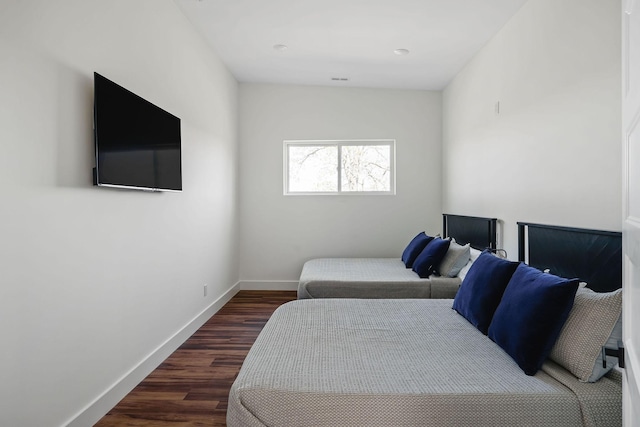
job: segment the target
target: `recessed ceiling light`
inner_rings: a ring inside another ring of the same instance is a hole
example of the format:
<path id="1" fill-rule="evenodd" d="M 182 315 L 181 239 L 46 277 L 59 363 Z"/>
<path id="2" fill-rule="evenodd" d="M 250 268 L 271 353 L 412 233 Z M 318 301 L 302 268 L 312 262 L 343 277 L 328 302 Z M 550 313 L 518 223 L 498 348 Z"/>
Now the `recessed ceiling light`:
<path id="1" fill-rule="evenodd" d="M 277 44 L 273 46 L 273 50 L 274 49 L 278 51 L 284 51 L 288 49 L 288 46 L 283 44 Z"/>
<path id="2" fill-rule="evenodd" d="M 397 55 L 407 55 L 409 54 L 409 50 L 400 48 L 402 49 L 395 49 L 393 52 Z"/>

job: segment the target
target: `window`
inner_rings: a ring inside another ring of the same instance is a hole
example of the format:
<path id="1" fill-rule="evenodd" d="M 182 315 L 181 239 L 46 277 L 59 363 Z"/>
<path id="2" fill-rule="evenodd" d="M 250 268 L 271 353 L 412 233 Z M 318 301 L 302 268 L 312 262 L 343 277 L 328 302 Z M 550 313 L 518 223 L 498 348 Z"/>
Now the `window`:
<path id="1" fill-rule="evenodd" d="M 395 140 L 359 140 L 357 141 L 284 141 L 284 193 L 288 195 L 293 194 L 395 194 Z"/>

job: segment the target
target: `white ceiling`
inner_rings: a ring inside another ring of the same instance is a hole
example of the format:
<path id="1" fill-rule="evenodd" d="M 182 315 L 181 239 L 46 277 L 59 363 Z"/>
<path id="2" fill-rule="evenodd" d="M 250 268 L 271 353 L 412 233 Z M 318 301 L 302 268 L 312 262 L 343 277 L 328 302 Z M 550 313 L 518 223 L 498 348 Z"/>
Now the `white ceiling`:
<path id="1" fill-rule="evenodd" d="M 504 25 L 527 0 L 174 0 L 193 24 L 205 37 L 239 82 L 245 82 L 438 90 L 443 89 L 484 44 L 504 26 Z M 411 53 L 403 56 L 394 54 L 394 49 L 408 49 Z M 279 44 L 288 46 L 283 52 L 273 48 Z M 349 81 L 335 81 L 331 78 L 345 78 Z"/>

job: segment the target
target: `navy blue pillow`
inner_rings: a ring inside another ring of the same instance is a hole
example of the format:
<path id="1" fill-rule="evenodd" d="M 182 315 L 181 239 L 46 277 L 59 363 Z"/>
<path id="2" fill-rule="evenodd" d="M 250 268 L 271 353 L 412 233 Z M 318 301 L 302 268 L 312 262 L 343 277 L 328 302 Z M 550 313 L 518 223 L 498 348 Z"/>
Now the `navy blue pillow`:
<path id="1" fill-rule="evenodd" d="M 412 270 L 418 274 L 422 278 L 427 278 L 436 270 L 447 251 L 450 244 L 450 240 L 444 240 L 438 237 L 431 240 L 417 257 L 413 264 Z"/>
<path id="2" fill-rule="evenodd" d="M 489 328 L 488 336 L 510 355 L 527 375 L 534 375 L 540 368 L 552 349 L 571 310 L 579 283 L 579 279 L 567 279 L 543 272 L 525 264 L 521 264 L 514 273 L 503 295 Z"/>
<path id="3" fill-rule="evenodd" d="M 479 330 L 486 335 L 495 311 L 499 304 L 504 291 L 519 263 L 500 258 L 485 250 L 474 262 L 467 273 L 454 299 L 453 308 Z"/>
<path id="4" fill-rule="evenodd" d="M 414 262 L 417 257 L 431 240 L 434 238 L 426 235 L 425 232 L 421 232 L 413 238 L 404 251 L 401 258 L 407 268 L 412 268 Z"/>

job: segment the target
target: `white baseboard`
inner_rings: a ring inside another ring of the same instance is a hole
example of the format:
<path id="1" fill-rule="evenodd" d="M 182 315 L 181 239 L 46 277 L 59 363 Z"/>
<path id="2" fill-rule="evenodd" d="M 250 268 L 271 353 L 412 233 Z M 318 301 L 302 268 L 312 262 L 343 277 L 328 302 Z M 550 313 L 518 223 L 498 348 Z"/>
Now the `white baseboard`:
<path id="1" fill-rule="evenodd" d="M 262 290 L 269 291 L 267 290 L 292 291 L 297 291 L 299 281 L 295 280 L 243 280 L 239 282 L 240 290 Z"/>
<path id="2" fill-rule="evenodd" d="M 209 319 L 225 305 L 241 288 L 239 282 L 230 288 L 221 296 L 192 320 L 162 344 L 147 357 L 117 381 L 108 389 L 75 416 L 65 425 L 69 427 L 84 427 L 94 425 L 145 378 L 182 344 Z"/>

